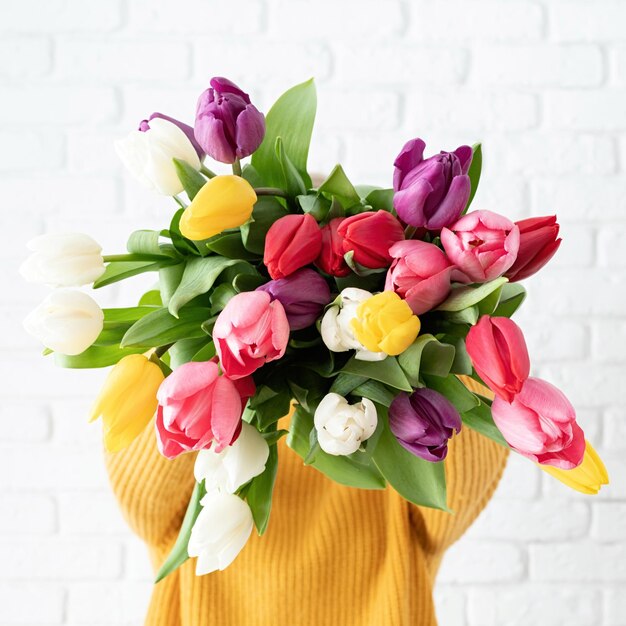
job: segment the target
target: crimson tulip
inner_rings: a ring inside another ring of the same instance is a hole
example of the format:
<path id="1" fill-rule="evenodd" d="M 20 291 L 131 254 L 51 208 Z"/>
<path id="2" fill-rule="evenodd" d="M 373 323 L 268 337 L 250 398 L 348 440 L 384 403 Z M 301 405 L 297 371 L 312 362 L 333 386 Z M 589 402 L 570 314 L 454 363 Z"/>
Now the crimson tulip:
<path id="1" fill-rule="evenodd" d="M 351 271 L 344 258 L 343 240 L 338 233 L 338 228 L 345 218 L 335 218 L 321 228 L 322 238 L 322 247 L 319 255 L 315 262 L 316 266 L 324 272 L 335 277 L 343 277 L 348 275 Z"/>

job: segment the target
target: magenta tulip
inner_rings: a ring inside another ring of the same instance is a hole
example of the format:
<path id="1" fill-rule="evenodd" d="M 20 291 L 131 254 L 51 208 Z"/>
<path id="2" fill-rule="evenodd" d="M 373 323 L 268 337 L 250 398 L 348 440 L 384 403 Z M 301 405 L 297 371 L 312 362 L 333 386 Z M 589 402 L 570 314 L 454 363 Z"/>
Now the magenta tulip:
<path id="1" fill-rule="evenodd" d="M 574 408 L 562 392 L 546 381 L 531 377 L 526 380 L 521 391 L 510 403 L 499 397 L 495 398 L 492 405 L 492 415 L 495 423 L 512 449 L 538 463 L 564 469 L 573 469 L 582 463 L 585 451 L 585 438 L 582 430 L 577 423 Z"/>

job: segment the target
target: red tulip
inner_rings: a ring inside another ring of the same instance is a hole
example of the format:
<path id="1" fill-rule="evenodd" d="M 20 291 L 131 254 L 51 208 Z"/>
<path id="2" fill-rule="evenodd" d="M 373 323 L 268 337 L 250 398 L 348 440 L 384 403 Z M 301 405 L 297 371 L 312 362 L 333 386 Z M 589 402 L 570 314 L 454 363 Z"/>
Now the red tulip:
<path id="1" fill-rule="evenodd" d="M 278 219 L 270 228 L 267 233 L 265 243 L 264 262 L 272 279 L 284 278 L 299 269 L 315 261 L 319 254 L 322 246 L 322 236 L 321 231 L 315 219 L 310 214 L 291 214 Z"/>
<path id="2" fill-rule="evenodd" d="M 389 250 L 394 243 L 404 239 L 404 232 L 401 224 L 394 216 L 383 210 L 375 212 L 364 212 L 344 219 L 337 229 L 338 235 L 343 238 L 343 253 L 353 252 L 353 260 L 361 266 L 372 269 L 389 267 L 392 260 Z"/>
<path id="3" fill-rule="evenodd" d="M 485 314 L 476 325 L 471 328 L 466 338 L 466 348 L 476 372 L 485 383 L 495 394 L 508 402 L 513 401 L 515 395 L 519 393 L 530 372 L 530 363 L 526 344 L 520 328 L 510 319 L 503 317 L 491 317 Z"/>
<path id="4" fill-rule="evenodd" d="M 511 283 L 525 279 L 538 271 L 554 256 L 562 241 L 558 236 L 560 227 L 556 220 L 556 216 L 547 216 L 543 217 L 531 218 L 516 222 L 520 232 L 520 241 L 519 250 L 515 261 L 505 274 Z"/>
<path id="5" fill-rule="evenodd" d="M 351 271 L 344 259 L 343 240 L 338 234 L 338 228 L 345 218 L 335 218 L 321 228 L 322 238 L 322 247 L 319 255 L 315 262 L 316 266 L 324 272 L 332 276 L 337 277 L 347 276 Z"/>

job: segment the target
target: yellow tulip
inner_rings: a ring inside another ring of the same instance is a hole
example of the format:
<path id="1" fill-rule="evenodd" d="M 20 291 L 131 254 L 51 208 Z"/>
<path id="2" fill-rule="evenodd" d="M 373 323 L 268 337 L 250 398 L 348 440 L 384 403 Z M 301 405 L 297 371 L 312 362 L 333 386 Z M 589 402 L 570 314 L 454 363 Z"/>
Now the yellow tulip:
<path id="1" fill-rule="evenodd" d="M 180 226 L 181 233 L 186 237 L 195 241 L 207 239 L 222 232 L 227 229 L 240 226 L 250 219 L 257 196 L 252 186 L 244 178 L 234 175 L 220 175 L 209 180 L 198 192 L 181 217 Z"/>
<path id="2" fill-rule="evenodd" d="M 408 304 L 392 291 L 385 291 L 368 298 L 357 307 L 356 316 L 351 322 L 356 339 L 372 352 L 384 352 L 389 355 L 398 355 L 408 348 L 415 340 L 420 330 L 420 319 L 413 314 Z"/>
<path id="3" fill-rule="evenodd" d="M 603 485 L 609 485 L 609 480 L 608 473 L 604 464 L 595 450 L 587 440 L 584 457 L 582 463 L 576 468 L 569 470 L 560 469 L 555 467 L 544 465 L 540 465 L 541 469 L 556 478 L 569 487 L 582 493 L 592 495 L 598 493 Z"/>
<path id="4" fill-rule="evenodd" d="M 116 452 L 128 446 L 143 431 L 154 415 L 158 404 L 156 394 L 164 376 L 159 366 L 142 354 L 125 356 L 114 366 L 107 377 L 93 408 L 90 422 L 102 416 L 105 448 L 110 452 Z"/>

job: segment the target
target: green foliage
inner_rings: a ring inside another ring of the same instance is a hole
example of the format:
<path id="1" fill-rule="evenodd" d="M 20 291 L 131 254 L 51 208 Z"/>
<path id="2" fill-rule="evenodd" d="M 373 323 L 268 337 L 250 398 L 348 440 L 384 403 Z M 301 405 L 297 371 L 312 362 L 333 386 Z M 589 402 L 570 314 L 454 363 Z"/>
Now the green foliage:
<path id="1" fill-rule="evenodd" d="M 397 357 L 400 366 L 404 372 L 411 386 L 417 388 L 420 384 L 420 374 L 424 373 L 439 376 L 447 376 L 453 364 L 455 352 L 454 346 L 439 342 L 433 335 L 425 334 L 419 336 L 410 347 Z"/>
<path id="2" fill-rule="evenodd" d="M 325 194 L 339 201 L 345 210 L 355 206 L 361 206 L 361 199 L 357 191 L 347 177 L 341 165 L 336 165 L 323 183 L 318 187 L 318 192 Z"/>
<path id="3" fill-rule="evenodd" d="M 482 149 L 480 143 L 475 143 L 472 149 L 473 153 L 472 161 L 468 171 L 468 175 L 470 179 L 471 186 L 471 190 L 468 202 L 465 211 L 466 213 L 472 202 L 477 190 L 481 176 L 482 166 Z"/>
<path id="4" fill-rule="evenodd" d="M 474 305 L 478 304 L 497 290 L 509 280 L 505 277 L 500 277 L 492 281 L 481 284 L 478 286 L 455 286 L 446 300 L 435 309 L 435 311 L 441 311 L 458 312 Z"/>
<path id="5" fill-rule="evenodd" d="M 175 158 L 173 159 L 177 175 L 187 194 L 190 200 L 193 200 L 198 192 L 204 185 L 207 181 L 200 173 L 187 163 L 184 161 Z"/>
<path id="6" fill-rule="evenodd" d="M 402 391 L 412 391 L 412 387 L 403 370 L 395 357 L 389 356 L 382 361 L 363 361 L 352 357 L 341 371 L 345 373 L 353 374 L 378 381 Z"/>
<path id="7" fill-rule="evenodd" d="M 470 411 L 479 405 L 480 401 L 475 394 L 468 390 L 456 376 L 452 374 L 444 377 L 424 375 L 424 381 L 427 387 L 440 393 L 446 397 L 455 407 L 461 414 Z"/>
<path id="8" fill-rule="evenodd" d="M 506 283 L 502 288 L 499 301 L 493 313 L 493 316 L 512 317 L 513 315 L 525 300 L 526 296 L 526 289 L 519 283 Z"/>
<path id="9" fill-rule="evenodd" d="M 146 349 L 136 347 L 120 348 L 119 345 L 108 345 L 104 346 L 96 345 L 92 345 L 83 352 L 75 356 L 65 355 L 55 352 L 54 357 L 55 364 L 61 367 L 74 369 L 97 368 L 108 367 L 116 364 L 119 360 L 128 355 L 142 353 Z"/>
<path id="10" fill-rule="evenodd" d="M 137 257 L 137 260 L 114 261 L 108 263 L 104 272 L 93 284 L 94 289 L 106 286 L 145 272 L 157 271 L 162 268 L 178 264 L 180 260 L 164 256 L 157 260 L 153 258 L 147 260 L 140 255 L 124 255 L 130 257 Z"/>
<path id="11" fill-rule="evenodd" d="M 478 432 L 488 438 L 505 447 L 509 447 L 506 441 L 493 420 L 490 407 L 483 401 L 479 400 L 479 404 L 471 409 L 460 414 L 464 425 Z"/>
<path id="12" fill-rule="evenodd" d="M 278 466 L 278 453 L 276 445 L 270 445 L 268 461 L 262 474 L 253 478 L 247 491 L 246 496 L 246 500 L 251 509 L 254 521 L 258 534 L 262 535 L 267 528 L 272 504 L 272 498 Z"/>

